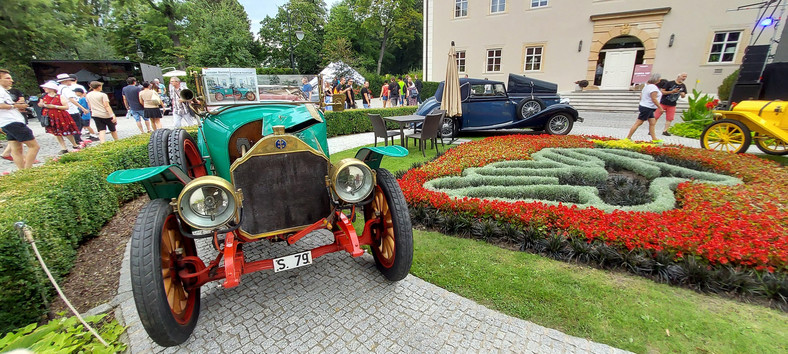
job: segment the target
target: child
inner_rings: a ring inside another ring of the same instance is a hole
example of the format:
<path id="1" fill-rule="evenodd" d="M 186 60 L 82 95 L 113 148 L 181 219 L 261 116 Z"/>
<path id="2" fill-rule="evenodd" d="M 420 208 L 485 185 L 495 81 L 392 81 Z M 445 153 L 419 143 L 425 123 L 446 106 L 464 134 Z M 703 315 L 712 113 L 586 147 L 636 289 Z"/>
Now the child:
<path id="1" fill-rule="evenodd" d="M 83 112 L 82 115 L 83 127 L 87 129 L 89 135 L 89 139 L 93 141 L 98 141 L 99 139 L 95 132 L 90 125 L 91 115 L 89 109 L 87 112 Z M 86 98 L 86 94 L 82 88 L 77 87 L 73 90 L 76 94 L 78 98 L 78 103 L 83 107 L 89 107 Z"/>

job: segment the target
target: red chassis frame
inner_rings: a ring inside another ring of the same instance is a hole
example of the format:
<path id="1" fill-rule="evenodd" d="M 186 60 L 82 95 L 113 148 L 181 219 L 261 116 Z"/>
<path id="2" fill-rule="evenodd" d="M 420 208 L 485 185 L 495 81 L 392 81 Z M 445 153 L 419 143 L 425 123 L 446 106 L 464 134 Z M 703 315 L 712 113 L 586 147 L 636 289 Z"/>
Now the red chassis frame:
<path id="1" fill-rule="evenodd" d="M 224 249 L 220 251 L 216 258 L 207 265 L 197 256 L 176 257 L 179 270 L 178 277 L 182 280 L 184 288 L 188 291 L 215 280 L 225 279 L 222 285 L 225 288 L 231 288 L 239 285 L 241 275 L 268 269 L 273 269 L 273 258 L 250 262 L 246 262 L 243 251 L 237 247 L 241 244 L 257 241 L 261 239 L 247 239 L 236 230 L 227 234 L 224 243 Z M 372 244 L 371 229 L 381 221 L 379 217 L 366 221 L 362 235 L 358 236 L 352 224 L 344 213 L 337 209 L 333 215 L 339 230 L 333 232 L 335 239 L 334 243 L 317 247 L 311 250 L 313 259 L 338 251 L 347 251 L 353 257 L 359 257 L 365 252 L 359 246 Z M 323 228 L 330 228 L 328 218 L 324 218 L 304 229 L 286 238 L 286 242 L 291 245 L 311 232 Z M 218 266 L 222 258 L 226 260 L 223 268 Z M 354 207 L 351 214 L 355 214 Z"/>

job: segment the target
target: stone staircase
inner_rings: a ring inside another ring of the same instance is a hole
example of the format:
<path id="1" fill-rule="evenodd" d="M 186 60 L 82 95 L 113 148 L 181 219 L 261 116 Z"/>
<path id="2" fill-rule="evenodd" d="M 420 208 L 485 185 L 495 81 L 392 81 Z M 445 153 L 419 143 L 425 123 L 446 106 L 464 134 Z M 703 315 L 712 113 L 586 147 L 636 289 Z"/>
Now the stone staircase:
<path id="1" fill-rule="evenodd" d="M 607 112 L 638 113 L 638 104 L 640 100 L 640 91 L 610 90 L 588 90 L 586 91 L 576 91 L 560 93 L 562 98 L 568 98 L 572 106 L 579 111 L 594 111 Z M 677 116 L 684 110 L 688 109 L 688 103 L 686 98 L 682 99 L 680 97 L 677 107 Z"/>

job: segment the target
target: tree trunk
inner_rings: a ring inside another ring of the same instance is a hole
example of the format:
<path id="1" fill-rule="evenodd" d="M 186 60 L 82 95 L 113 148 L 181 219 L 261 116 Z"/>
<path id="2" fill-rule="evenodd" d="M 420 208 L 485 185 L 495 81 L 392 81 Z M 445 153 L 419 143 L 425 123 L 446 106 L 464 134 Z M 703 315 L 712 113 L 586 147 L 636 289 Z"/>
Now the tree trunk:
<path id="1" fill-rule="evenodd" d="M 170 37 L 173 43 L 173 48 L 179 48 L 181 45 L 179 36 L 176 31 L 175 24 L 175 19 L 171 18 L 167 25 L 169 34 L 170 32 Z M 184 69 L 183 64 L 183 59 L 181 55 L 176 55 L 178 63 L 179 68 Z"/>
<path id="2" fill-rule="evenodd" d="M 381 46 L 377 63 L 377 70 L 375 74 L 380 75 L 382 63 L 382 60 L 385 53 L 386 45 L 388 38 L 390 30 L 390 28 L 389 27 L 385 27 L 383 33 L 382 41 L 381 42 Z"/>

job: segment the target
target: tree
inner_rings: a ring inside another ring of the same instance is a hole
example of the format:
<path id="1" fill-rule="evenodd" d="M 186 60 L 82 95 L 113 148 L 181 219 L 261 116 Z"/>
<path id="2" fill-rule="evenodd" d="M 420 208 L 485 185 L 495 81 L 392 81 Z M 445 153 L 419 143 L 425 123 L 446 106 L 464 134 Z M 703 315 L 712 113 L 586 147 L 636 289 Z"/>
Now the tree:
<path id="1" fill-rule="evenodd" d="M 261 28 L 258 34 L 259 40 L 262 45 L 261 56 L 264 65 L 276 67 L 290 67 L 290 44 L 292 40 L 295 63 L 299 72 L 308 73 L 318 72 L 322 63 L 321 58 L 321 52 L 323 48 L 324 36 L 324 28 L 326 24 L 326 6 L 324 0 L 291 0 L 280 8 L 275 17 L 268 16 L 261 21 Z M 299 42 L 295 36 L 295 32 L 298 28 L 304 32 L 304 39 Z M 290 18 L 288 23 L 288 11 Z"/>
<path id="2" fill-rule="evenodd" d="M 250 23 L 244 9 L 237 0 L 197 0 L 188 7 L 189 37 L 188 63 L 193 66 L 224 67 L 255 67 L 259 65 L 257 58 L 252 54 L 254 41 L 250 28 Z"/>
<path id="3" fill-rule="evenodd" d="M 419 5 L 422 1 L 410 0 L 355 0 L 354 8 L 362 22 L 363 33 L 372 35 L 380 41 L 380 45 L 377 58 L 377 65 L 376 74 L 380 74 L 383 61 L 388 46 L 394 46 L 403 47 L 414 40 L 421 43 L 422 16 L 420 12 L 421 8 Z"/>
<path id="4" fill-rule="evenodd" d="M 147 63 L 155 65 L 182 65 L 185 52 L 182 47 L 176 47 L 173 42 L 169 27 L 170 20 L 160 12 L 153 9 L 143 0 L 120 0 L 116 4 L 111 17 L 107 22 L 109 41 L 121 57 L 127 57 L 133 60 L 143 60 Z M 186 31 L 181 20 L 177 28 L 179 41 L 181 34 Z M 137 40 L 139 44 L 139 48 L 143 54 L 143 58 L 137 57 Z"/>

